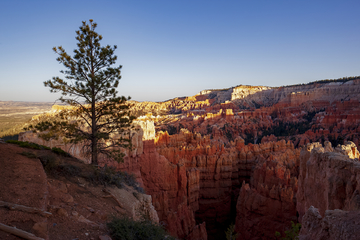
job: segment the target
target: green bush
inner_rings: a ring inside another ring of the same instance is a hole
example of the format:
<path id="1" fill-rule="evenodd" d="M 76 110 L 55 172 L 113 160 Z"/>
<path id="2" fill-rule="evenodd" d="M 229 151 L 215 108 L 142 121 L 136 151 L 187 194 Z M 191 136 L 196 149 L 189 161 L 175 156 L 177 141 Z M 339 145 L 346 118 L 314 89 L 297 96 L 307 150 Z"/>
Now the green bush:
<path id="1" fill-rule="evenodd" d="M 299 223 L 295 224 L 292 220 L 291 223 L 291 229 L 285 231 L 285 237 L 282 237 L 281 240 L 299 240 L 299 233 L 301 228 L 301 224 Z M 275 235 L 277 238 L 281 237 L 281 233 L 277 231 L 276 231 Z"/>
<path id="2" fill-rule="evenodd" d="M 50 150 L 53 152 L 57 154 L 65 157 L 69 157 L 71 155 L 60 148 L 54 147 Z"/>
<path id="3" fill-rule="evenodd" d="M 42 155 L 44 156 L 39 156 L 39 158 L 47 174 L 49 174 L 56 177 L 57 176 L 64 176 L 66 177 L 79 176 L 81 172 L 81 168 L 70 164 L 61 164 L 59 160 L 55 157 L 51 155 Z"/>
<path id="4" fill-rule="evenodd" d="M 176 240 L 166 232 L 163 227 L 152 222 L 148 220 L 139 221 L 135 221 L 126 217 L 118 218 L 114 217 L 111 222 L 107 223 L 107 226 L 109 229 L 112 240 L 145 240 L 143 239 L 150 240 L 158 240 L 171 239 Z"/>
<path id="5" fill-rule="evenodd" d="M 236 239 L 238 235 L 239 234 L 235 232 L 235 225 L 233 224 L 231 224 L 225 232 L 226 238 L 228 240 L 236 240 Z"/>
<path id="6" fill-rule="evenodd" d="M 37 158 L 37 155 L 32 152 L 26 152 L 24 151 L 21 153 L 20 154 L 29 158 Z"/>
<path id="7" fill-rule="evenodd" d="M 51 155 L 41 155 L 43 156 L 39 156 L 39 158 L 46 172 L 51 174 L 52 173 L 56 172 L 56 170 L 59 164 L 58 160 L 53 156 Z"/>
<path id="8" fill-rule="evenodd" d="M 124 187 L 124 183 L 129 186 L 131 186 L 136 190 L 141 193 L 144 193 L 144 191 L 139 185 L 136 181 L 135 177 L 133 174 L 129 174 L 126 172 L 117 171 L 113 168 L 112 167 L 108 167 L 105 165 L 104 167 L 99 169 L 95 167 L 94 166 L 93 172 L 87 175 L 83 176 L 87 180 L 95 185 L 101 185 L 108 186 L 113 185 L 119 187 L 117 188 L 122 188 Z"/>
<path id="9" fill-rule="evenodd" d="M 81 168 L 71 164 L 60 164 L 58 167 L 58 172 L 60 172 L 60 176 L 61 175 L 69 177 L 75 176 L 79 176 L 82 171 L 82 169 Z"/>
<path id="10" fill-rule="evenodd" d="M 34 143 L 29 142 L 25 141 L 26 142 L 15 140 L 7 140 L 6 143 L 15 144 L 21 147 L 29 148 L 34 149 L 40 150 L 43 149 L 50 150 L 50 148 L 45 146 Z"/>
<path id="11" fill-rule="evenodd" d="M 4 134 L 1 138 L 5 141 L 10 140 L 18 140 L 18 134 L 14 134 L 16 135 L 5 135 L 4 137 Z"/>

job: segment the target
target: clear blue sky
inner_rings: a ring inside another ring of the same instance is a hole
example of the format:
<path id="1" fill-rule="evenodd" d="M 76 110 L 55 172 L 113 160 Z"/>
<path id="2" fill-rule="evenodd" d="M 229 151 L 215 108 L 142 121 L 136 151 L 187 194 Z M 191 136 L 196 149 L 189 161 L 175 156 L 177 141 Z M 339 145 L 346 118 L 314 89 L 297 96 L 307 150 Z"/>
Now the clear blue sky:
<path id="1" fill-rule="evenodd" d="M 180 96 L 192 96 L 204 89 L 225 88 L 241 84 L 252 85 L 278 86 L 309 82 L 316 80 L 360 75 L 360 1 L 302 0 L 271 0 L 204 1 L 194 0 L 145 0 L 141 1 L 105 0 L 99 1 L 85 0 L 40 1 L 34 0 L 0 0 L 0 101 L 53 101 L 58 97 L 43 86 L 43 82 L 55 76 L 61 76 L 59 70 L 64 69 L 56 60 L 56 54 L 52 51 L 52 47 L 62 45 L 71 55 L 76 46 L 75 32 L 85 20 L 94 19 L 98 24 L 97 32 L 103 35 L 103 44 L 117 45 L 118 64 L 123 65 L 122 76 L 119 87 L 119 93 L 139 101 L 161 101 Z"/>

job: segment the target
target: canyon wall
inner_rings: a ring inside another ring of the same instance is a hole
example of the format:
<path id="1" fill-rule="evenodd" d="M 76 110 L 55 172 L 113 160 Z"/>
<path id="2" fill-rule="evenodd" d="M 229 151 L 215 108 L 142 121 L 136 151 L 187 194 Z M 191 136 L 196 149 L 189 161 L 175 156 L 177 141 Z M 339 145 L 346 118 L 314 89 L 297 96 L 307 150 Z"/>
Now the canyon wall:
<path id="1" fill-rule="evenodd" d="M 360 79 L 356 79 L 345 82 L 334 82 L 322 83 L 320 82 L 316 83 L 281 87 L 273 88 L 275 87 L 255 86 L 239 86 L 221 90 L 208 90 L 202 91 L 195 96 L 205 95 L 209 98 L 216 99 L 215 103 L 223 103 L 227 101 L 235 101 L 239 103 L 244 103 L 246 102 L 253 107 L 257 105 L 264 106 L 270 106 L 279 103 L 285 103 L 291 106 L 299 105 L 308 101 L 327 101 L 331 102 L 336 101 L 344 101 L 352 99 L 360 100 L 359 96 L 360 88 Z"/>
<path id="2" fill-rule="evenodd" d="M 329 240 L 355 240 L 359 239 L 360 229 L 359 227 L 360 223 L 360 211 L 344 211 L 339 209 L 331 210 L 326 210 L 324 217 L 321 216 L 318 209 L 311 206 L 303 217 L 302 226 L 299 237 L 299 240 L 320 240 L 324 239 Z"/>
<path id="3" fill-rule="evenodd" d="M 344 145 L 333 148 L 328 141 L 324 147 L 318 143 L 309 144 L 301 151 L 300 160 L 300 166 L 299 183 L 297 197 L 297 210 L 299 214 L 299 219 L 301 222 L 303 216 L 310 206 L 317 208 L 323 217 L 326 210 L 340 209 L 347 210 L 354 210 L 360 208 L 360 199 L 359 190 L 360 192 L 359 176 L 360 170 L 359 153 L 354 143 L 348 142 Z"/>
<path id="4" fill-rule="evenodd" d="M 123 163 L 117 163 L 100 156 L 99 162 L 134 174 L 139 182 L 152 197 L 153 204 L 158 213 L 160 220 L 174 236 L 186 239 L 224 239 L 224 230 L 234 221 L 239 234 L 238 239 L 274 238 L 275 231 L 284 232 L 290 225 L 290 221 L 300 220 L 312 205 L 318 209 L 320 216 L 326 216 L 326 210 L 340 208 L 347 211 L 357 208 L 358 186 L 356 176 L 356 161 L 347 159 L 347 155 L 358 159 L 358 154 L 360 123 L 360 79 L 344 82 L 317 83 L 277 88 L 258 86 L 239 86 L 222 90 L 207 90 L 191 97 L 176 98 L 162 103 L 134 102 L 133 111 L 141 116 L 136 123 L 139 128 L 131 133 L 133 149 L 127 152 Z M 36 134 L 28 132 L 20 134 L 20 140 L 34 142 L 51 147 L 59 147 L 85 162 L 90 163 L 90 159 L 82 151 L 82 145 L 69 145 L 57 140 L 45 141 L 38 138 Z M 342 147 L 334 148 L 327 141 L 331 141 L 334 146 L 349 141 L 354 141 Z M 316 140 L 326 144 L 324 148 L 319 144 L 305 145 Z"/>
<path id="5" fill-rule="evenodd" d="M 142 128 L 137 132 L 131 134 L 134 147 L 132 151 L 128 151 L 123 163 L 119 163 L 105 158 L 99 158 L 99 164 L 112 166 L 117 169 L 133 173 L 139 182 L 152 197 L 153 204 L 158 214 L 160 220 L 173 235 L 186 239 L 207 239 L 207 233 L 210 239 L 220 239 L 224 237 L 224 231 L 230 223 L 231 218 L 235 219 L 235 208 L 242 182 L 248 182 L 253 175 L 251 186 L 264 189 L 261 193 L 275 198 L 284 216 L 293 213 L 291 209 L 293 192 L 296 188 L 296 178 L 292 177 L 296 163 L 297 153 L 292 144 L 283 140 L 279 142 L 269 142 L 257 145 L 252 144 L 246 145 L 240 136 L 227 144 L 221 135 L 212 139 L 207 135 L 203 136 L 197 133 L 193 133 L 185 129 L 181 129 L 180 134 L 170 135 L 166 132 L 159 132 L 155 138 L 154 122 L 146 121 L 136 123 Z M 31 132 L 21 134 L 21 140 L 26 140 L 50 146 L 62 147 L 65 151 L 71 147 L 54 140 L 50 142 L 44 142 Z M 81 149 L 81 145 L 72 147 L 72 153 L 79 153 L 73 149 Z M 253 216 L 249 216 L 245 213 L 249 221 L 256 221 Z M 263 211 L 263 216 L 270 213 Z M 74 156 L 84 158 L 81 154 Z M 284 190 L 288 196 L 284 197 Z M 284 224 L 280 220 L 279 225 Z M 264 179 L 263 173 L 267 174 Z M 246 225 L 245 221 L 241 222 Z M 268 218 L 272 218 L 271 214 Z"/>
<path id="6" fill-rule="evenodd" d="M 196 240 L 207 240 L 206 223 L 196 224 L 194 212 L 199 208 L 198 200 L 199 190 L 199 171 L 196 169 L 187 169 L 183 160 L 173 163 L 157 152 L 154 143 L 155 131 L 153 122 L 145 121 L 143 122 L 136 122 L 139 130 L 131 132 L 133 147 L 132 151 L 126 151 L 126 155 L 123 162 L 121 163 L 108 159 L 104 156 L 99 157 L 99 165 L 103 166 L 106 165 L 114 167 L 118 170 L 126 171 L 134 174 L 137 180 L 147 193 L 152 196 L 152 202 L 158 214 L 160 221 L 172 235 L 183 239 Z M 81 144 L 73 145 L 65 144 L 60 140 L 45 141 L 40 138 L 34 132 L 25 132 L 20 134 L 19 140 L 33 142 L 50 147 L 59 147 L 86 163 L 91 163 L 90 156 L 83 153 Z"/>
<path id="7" fill-rule="evenodd" d="M 237 210 L 235 227 L 239 235 L 237 239 L 275 239 L 275 231 L 282 232 L 288 228 L 291 221 L 297 222 L 296 211 L 296 202 L 295 195 L 297 191 L 298 183 L 297 179 L 299 163 L 299 150 L 294 148 L 290 142 L 281 141 L 277 143 L 269 142 L 258 146 L 264 149 L 278 149 L 275 151 L 270 151 L 257 157 L 255 168 L 251 177 L 250 183 L 243 183 L 240 192 L 237 202 L 236 209 Z"/>
<path id="8" fill-rule="evenodd" d="M 360 229 L 358 228 L 360 217 L 358 210 L 360 209 L 360 186 L 359 182 L 360 176 L 360 170 L 359 153 L 354 143 L 348 142 L 333 149 L 331 144 L 327 142 L 324 146 L 318 143 L 309 144 L 301 151 L 300 160 L 300 170 L 297 197 L 297 210 L 299 214 L 299 219 L 302 223 L 302 228 L 300 232 L 300 239 L 357 239 Z"/>
<path id="9" fill-rule="evenodd" d="M 180 134 L 170 135 L 166 133 L 158 133 L 156 144 L 159 153 L 175 163 L 183 160 L 188 169 L 197 169 L 200 173 L 199 209 L 195 213 L 197 220 L 206 222 L 209 238 L 214 239 L 222 239 L 224 232 L 231 222 L 231 219 L 237 219 L 237 230 L 243 234 L 247 231 L 251 231 L 247 235 L 253 234 L 263 229 L 262 224 L 266 222 L 270 228 L 275 227 L 280 231 L 286 228 L 291 220 L 296 221 L 296 207 L 294 198 L 297 188 L 297 180 L 300 150 L 295 150 L 292 143 L 284 141 L 245 145 L 243 139 L 239 137 L 227 144 L 221 141 L 222 137 L 210 139 L 210 137 L 192 133 L 185 129 L 181 129 Z M 266 207 L 262 207 L 257 210 L 249 209 L 249 204 L 256 204 L 254 199 L 259 199 L 265 196 Z M 243 190 L 249 188 L 249 182 L 255 191 L 250 193 Z M 270 230 L 264 236 L 274 236 L 274 231 Z M 278 223 L 271 225 L 276 217 Z M 260 215 L 267 221 L 262 221 Z"/>

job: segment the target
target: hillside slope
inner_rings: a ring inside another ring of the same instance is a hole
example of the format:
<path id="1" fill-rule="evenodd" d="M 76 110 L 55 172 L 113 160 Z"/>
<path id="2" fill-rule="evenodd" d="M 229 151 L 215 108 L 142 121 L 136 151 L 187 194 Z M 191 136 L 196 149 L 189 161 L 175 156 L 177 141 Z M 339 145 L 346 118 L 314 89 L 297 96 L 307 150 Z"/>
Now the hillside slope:
<path id="1" fill-rule="evenodd" d="M 128 216 L 136 220 L 148 215 L 153 221 L 158 222 L 157 214 L 152 205 L 150 196 L 141 193 L 126 185 L 121 189 L 116 187 L 96 185 L 82 177 L 92 173 L 93 169 L 90 165 L 86 165 L 73 158 L 60 156 L 48 150 L 39 150 L 24 148 L 9 143 L 0 143 L 0 190 L 0 201 L 39 209 L 50 214 L 46 216 L 0 207 L 0 223 L 26 231 L 41 238 L 54 240 L 73 239 L 85 240 L 92 239 L 107 239 L 108 231 L 106 224 L 115 216 Z M 48 165 L 46 174 L 40 159 L 56 159 L 51 171 Z M 0 230 L 0 239 L 6 240 L 23 239 Z M 77 174 L 74 169 L 81 170 L 81 175 Z M 57 166 L 64 166 L 61 168 L 54 168 Z"/>

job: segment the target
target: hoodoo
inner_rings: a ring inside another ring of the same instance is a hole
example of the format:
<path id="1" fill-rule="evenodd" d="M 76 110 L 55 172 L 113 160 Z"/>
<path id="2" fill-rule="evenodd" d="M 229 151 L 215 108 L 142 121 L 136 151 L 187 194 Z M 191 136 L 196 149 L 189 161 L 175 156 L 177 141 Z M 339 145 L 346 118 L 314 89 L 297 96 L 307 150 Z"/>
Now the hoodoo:
<path id="1" fill-rule="evenodd" d="M 239 86 L 221 90 L 206 90 L 192 97 L 176 98 L 162 103 L 142 102 L 135 102 L 132 111 L 139 117 L 135 123 L 137 127 L 131 133 L 133 149 L 127 151 L 123 163 L 111 161 L 104 156 L 99 156 L 99 164 L 111 166 L 134 174 L 147 193 L 152 196 L 152 201 L 160 220 L 172 235 L 184 239 L 225 239 L 225 232 L 231 224 L 235 224 L 238 239 L 276 239 L 275 232 L 282 234 L 291 227 L 291 222 L 304 224 L 300 234 L 311 239 L 314 226 L 310 221 L 315 218 L 319 226 L 331 216 L 343 219 L 349 211 L 352 219 L 357 217 L 352 211 L 358 208 L 358 190 L 357 177 L 360 118 L 360 79 L 347 79 L 349 80 L 328 81 L 277 88 L 258 86 Z M 82 146 L 65 144 L 59 140 L 44 141 L 31 131 L 20 134 L 20 140 L 34 142 L 53 147 L 59 147 L 85 162 L 91 161 L 81 152 Z M 325 236 L 324 229 L 319 227 L 317 236 Z M 336 223 L 329 223 L 331 228 L 336 228 Z M 54 111 L 61 111 L 61 107 L 54 107 Z M 45 117 L 51 118 L 51 112 Z"/>

